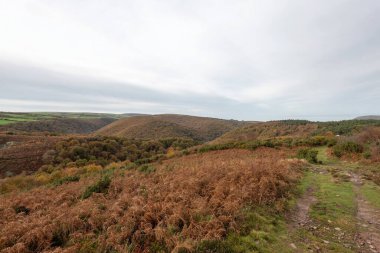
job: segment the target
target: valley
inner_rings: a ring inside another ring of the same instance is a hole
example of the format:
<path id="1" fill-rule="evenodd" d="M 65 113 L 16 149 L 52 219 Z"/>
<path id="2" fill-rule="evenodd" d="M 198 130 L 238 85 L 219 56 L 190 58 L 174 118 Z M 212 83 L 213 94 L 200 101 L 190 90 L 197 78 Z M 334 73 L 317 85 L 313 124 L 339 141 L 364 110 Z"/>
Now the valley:
<path id="1" fill-rule="evenodd" d="M 380 212 L 380 120 L 353 120 L 330 122 L 316 122 L 292 120 L 265 122 L 245 122 L 179 115 L 144 115 L 111 120 L 106 126 L 84 133 L 58 133 L 26 129 L 1 132 L 0 138 L 0 252 L 226 252 L 380 252 L 380 228 L 378 223 Z"/>

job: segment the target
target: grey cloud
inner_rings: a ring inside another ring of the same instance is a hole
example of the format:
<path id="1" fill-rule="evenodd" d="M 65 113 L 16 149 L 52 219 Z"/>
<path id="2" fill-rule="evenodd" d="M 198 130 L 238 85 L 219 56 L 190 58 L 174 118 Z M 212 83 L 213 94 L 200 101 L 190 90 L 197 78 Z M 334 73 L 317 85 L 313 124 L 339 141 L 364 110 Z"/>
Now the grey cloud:
<path id="1" fill-rule="evenodd" d="M 86 1 L 38 1 L 27 8 L 24 0 L 16 0 L 7 4 L 5 11 L 0 10 L 0 31 L 3 35 L 0 47 L 0 80 L 2 104 L 0 110 L 31 110 L 58 109 L 158 113 L 174 112 L 228 118 L 259 120 L 291 118 L 303 118 L 321 120 L 349 118 L 364 114 L 379 114 L 380 96 L 380 2 L 376 0 L 331 0 L 310 1 L 306 0 L 202 1 L 182 2 L 132 1 L 109 3 L 100 0 Z M 76 69 L 78 74 L 83 67 L 83 75 L 74 74 L 69 70 Z M 20 104 L 16 106 L 17 101 L 30 101 L 30 105 Z M 37 31 L 31 37 L 29 30 Z M 58 13 L 53 18 L 48 13 Z"/>

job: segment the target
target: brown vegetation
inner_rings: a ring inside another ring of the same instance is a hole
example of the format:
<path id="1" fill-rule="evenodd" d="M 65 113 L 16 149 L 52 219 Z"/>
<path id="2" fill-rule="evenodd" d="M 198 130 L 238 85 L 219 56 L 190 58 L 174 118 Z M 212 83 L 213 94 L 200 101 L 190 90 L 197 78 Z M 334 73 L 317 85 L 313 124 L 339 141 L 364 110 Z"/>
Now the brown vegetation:
<path id="1" fill-rule="evenodd" d="M 99 129 L 117 120 L 113 118 L 90 118 L 86 119 L 68 118 L 58 118 L 60 119 L 40 120 L 36 121 L 22 122 L 14 123 L 6 125 L 0 127 L 0 130 L 7 131 L 39 132 L 61 133 L 70 134 L 81 134 L 90 133 Z"/>
<path id="2" fill-rule="evenodd" d="M 43 154 L 50 149 L 52 149 L 58 141 L 63 139 L 63 137 L 39 135 L 12 135 L 4 133 L 0 133 L 0 178 L 5 176 L 9 176 L 18 174 L 24 171 L 28 173 L 35 171 L 41 166 L 43 165 Z"/>
<path id="3" fill-rule="evenodd" d="M 79 182 L 70 182 L 54 187 L 41 187 L 22 193 L 11 193 L 0 196 L 0 251 L 5 252 L 126 252 L 156 252 L 163 251 L 192 249 L 199 241 L 224 238 L 230 231 L 238 231 L 242 208 L 251 205 L 271 204 L 289 196 L 290 190 L 301 174 L 299 168 L 300 164 L 298 160 L 285 160 L 290 152 L 266 148 L 260 148 L 255 151 L 241 150 L 228 150 L 191 155 L 165 161 L 160 164 L 151 164 L 152 169 L 136 170 L 115 169 L 102 172 L 111 177 L 111 184 L 105 189 L 97 190 L 100 184 L 98 172 L 91 174 L 82 174 Z M 84 200 L 80 197 L 90 189 L 95 189 L 94 193 Z M 72 168 L 70 172 L 72 176 L 83 170 Z"/>
<path id="4" fill-rule="evenodd" d="M 246 124 L 246 123 L 233 120 L 226 120 L 211 118 L 180 115 L 171 115 L 162 115 L 142 116 L 132 117 L 121 119 L 95 132 L 100 135 L 117 136 L 128 138 L 153 139 L 179 137 L 191 138 L 198 141 L 209 141 L 239 126 Z"/>
<path id="5" fill-rule="evenodd" d="M 211 142 L 214 144 L 219 144 L 231 142 L 258 140 L 279 137 L 305 137 L 310 136 L 313 132 L 317 130 L 318 125 L 313 123 L 299 124 L 288 124 L 281 122 L 264 122 L 262 123 L 253 123 L 249 125 L 241 127 L 226 133 L 220 137 Z"/>

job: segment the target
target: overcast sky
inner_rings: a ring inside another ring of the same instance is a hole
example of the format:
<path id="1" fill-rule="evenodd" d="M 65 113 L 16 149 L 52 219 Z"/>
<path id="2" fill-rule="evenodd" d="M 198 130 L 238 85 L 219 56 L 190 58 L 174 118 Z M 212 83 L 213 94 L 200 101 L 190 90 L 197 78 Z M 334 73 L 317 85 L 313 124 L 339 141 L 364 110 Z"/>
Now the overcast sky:
<path id="1" fill-rule="evenodd" d="M 0 0 L 0 111 L 71 111 L 161 113 L 176 113 L 251 120 L 298 118 L 317 120 L 348 119 L 359 115 L 380 114 L 380 0 L 274 0 L 200 1 L 114 0 Z"/>

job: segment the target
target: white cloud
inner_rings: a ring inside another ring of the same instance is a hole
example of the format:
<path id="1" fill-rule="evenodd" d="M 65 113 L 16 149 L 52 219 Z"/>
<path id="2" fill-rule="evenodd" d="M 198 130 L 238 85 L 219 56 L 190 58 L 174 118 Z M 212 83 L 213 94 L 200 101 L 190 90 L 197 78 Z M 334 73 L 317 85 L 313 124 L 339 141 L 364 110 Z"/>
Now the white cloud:
<path id="1" fill-rule="evenodd" d="M 327 104 L 331 107 L 348 96 L 353 100 L 368 94 L 368 89 L 372 90 L 371 100 L 366 103 L 378 106 L 380 59 L 380 2 L 376 0 L 342 0 L 328 1 L 294 0 L 278 1 L 272 0 L 204 1 L 126 1 L 84 0 L 80 1 L 38 0 L 0 0 L 0 60 L 36 66 L 71 75 L 77 75 L 101 81 L 95 89 L 105 91 L 111 99 L 118 99 L 118 91 L 110 92 L 106 82 L 118 83 L 115 89 L 122 90 L 145 88 L 155 92 L 169 94 L 187 101 L 182 104 L 178 101 L 171 105 L 166 99 L 162 99 L 163 112 L 174 111 L 180 107 L 183 111 L 205 114 L 218 111 L 216 105 L 225 104 L 238 108 L 248 104 L 255 106 L 256 111 L 251 113 L 252 120 L 264 110 L 272 117 L 280 117 L 284 115 L 333 114 L 342 113 L 342 109 L 325 112 Z M 245 118 L 239 109 L 221 116 L 228 117 Z M 74 84 L 83 89 L 91 89 L 91 84 L 78 82 Z M 128 111 L 135 109 L 126 102 L 121 109 Z M 357 111 L 364 112 L 369 106 L 357 105 Z M 347 104 L 347 111 L 356 109 Z M 213 100 L 212 105 L 201 99 Z M 150 102 L 151 96 L 147 96 L 144 102 Z M 72 105 L 82 109 L 83 104 Z"/>

